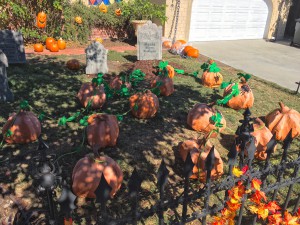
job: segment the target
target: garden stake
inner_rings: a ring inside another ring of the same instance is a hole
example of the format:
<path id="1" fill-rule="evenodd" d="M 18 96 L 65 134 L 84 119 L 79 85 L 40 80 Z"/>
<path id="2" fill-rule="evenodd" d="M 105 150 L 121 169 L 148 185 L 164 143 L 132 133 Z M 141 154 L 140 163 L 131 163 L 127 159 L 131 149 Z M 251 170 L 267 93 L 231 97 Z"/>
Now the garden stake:
<path id="1" fill-rule="evenodd" d="M 297 94 L 299 90 L 300 86 L 300 80 L 299 82 L 295 82 L 298 86 L 295 94 Z"/>
<path id="2" fill-rule="evenodd" d="M 288 204 L 290 200 L 290 198 L 294 185 L 295 184 L 291 184 L 289 187 L 288 193 L 284 204 L 283 210 L 282 210 L 283 212 L 286 211 Z M 294 171 L 293 175 L 291 176 L 296 177 L 299 172 L 300 168 L 299 165 L 296 165 Z M 298 159 L 300 156 L 300 151 L 298 154 Z"/>
<path id="3" fill-rule="evenodd" d="M 138 174 L 136 168 L 135 168 L 130 178 L 128 185 L 129 190 L 129 194 L 131 198 L 132 212 L 133 219 L 132 223 L 133 225 L 137 225 L 138 217 L 137 219 L 138 209 L 138 196 L 140 189 L 140 185 L 141 187 L 142 180 Z"/>
<path id="4" fill-rule="evenodd" d="M 215 150 L 214 145 L 210 150 L 210 151 L 205 161 L 206 179 L 206 190 L 204 204 L 204 208 L 205 212 L 208 212 L 209 208 L 209 201 L 211 193 L 211 172 L 214 166 L 215 161 L 215 157 L 214 150 Z M 207 215 L 205 215 L 202 220 L 202 224 L 206 224 Z"/>
<path id="5" fill-rule="evenodd" d="M 164 225 L 163 210 L 164 191 L 164 190 L 166 183 L 167 185 L 168 180 L 169 170 L 168 170 L 164 161 L 163 159 L 158 170 L 157 177 L 157 181 L 158 179 L 157 185 L 159 189 L 160 195 L 159 213 L 159 225 Z"/>
<path id="6" fill-rule="evenodd" d="M 284 174 L 288 161 L 287 163 L 287 151 L 290 146 L 291 143 L 293 139 L 291 137 L 292 133 L 292 129 L 291 129 L 288 134 L 287 136 L 283 142 L 283 148 L 284 150 L 282 156 L 281 162 L 282 168 L 276 171 L 277 177 L 277 182 L 281 182 L 283 178 L 283 174 Z M 275 189 L 272 197 L 272 201 L 274 201 L 278 192 L 278 189 Z"/>
<path id="7" fill-rule="evenodd" d="M 192 169 L 193 171 L 194 164 L 192 160 L 191 155 L 192 154 L 188 153 L 184 165 L 184 175 L 185 179 L 184 186 L 184 193 L 183 206 L 182 215 L 181 224 L 185 224 L 187 217 L 187 207 L 188 201 L 189 185 L 190 181 L 189 178 L 192 174 Z"/>
<path id="8" fill-rule="evenodd" d="M 100 203 L 101 207 L 100 212 L 98 219 L 99 224 L 104 224 L 102 225 L 108 224 L 108 217 L 106 209 L 106 205 L 107 201 L 110 197 L 110 193 L 112 189 L 107 182 L 103 173 L 102 174 L 100 183 L 95 191 L 96 199 L 96 203 Z"/>

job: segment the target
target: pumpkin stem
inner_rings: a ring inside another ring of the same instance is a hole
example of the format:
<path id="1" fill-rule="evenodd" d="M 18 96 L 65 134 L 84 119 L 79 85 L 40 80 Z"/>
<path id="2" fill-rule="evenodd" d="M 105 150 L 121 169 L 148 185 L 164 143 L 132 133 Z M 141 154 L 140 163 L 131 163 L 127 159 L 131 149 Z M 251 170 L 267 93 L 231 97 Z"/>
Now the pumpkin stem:
<path id="1" fill-rule="evenodd" d="M 289 110 L 290 109 L 286 106 L 285 106 L 283 102 L 279 102 L 279 103 L 281 110 L 282 114 L 283 113 Z"/>

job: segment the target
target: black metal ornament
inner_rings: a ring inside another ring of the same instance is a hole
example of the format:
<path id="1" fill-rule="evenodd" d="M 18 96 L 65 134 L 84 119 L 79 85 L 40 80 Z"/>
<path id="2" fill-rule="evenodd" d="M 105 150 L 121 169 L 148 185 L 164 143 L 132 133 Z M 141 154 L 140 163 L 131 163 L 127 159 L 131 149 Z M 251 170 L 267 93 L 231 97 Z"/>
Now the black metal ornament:
<path id="1" fill-rule="evenodd" d="M 74 195 L 72 191 L 66 187 L 63 187 L 61 195 L 58 200 L 59 205 L 60 203 L 61 212 L 62 212 L 66 215 L 70 215 L 72 210 L 74 210 L 76 207 L 74 203 L 77 197 L 78 196 Z"/>
<path id="2" fill-rule="evenodd" d="M 132 174 L 128 183 L 128 185 L 130 197 L 133 197 L 137 195 L 140 189 L 142 181 L 142 179 L 139 175 L 136 169 L 137 168 L 135 168 Z"/>
<path id="3" fill-rule="evenodd" d="M 187 155 L 186 159 L 184 163 L 184 177 L 190 177 L 192 174 L 193 169 L 194 165 L 193 161 L 192 160 L 190 152 Z"/>
<path id="4" fill-rule="evenodd" d="M 95 191 L 96 199 L 96 203 L 99 203 L 104 204 L 109 200 L 111 191 L 112 191 L 112 187 L 108 184 L 103 173 L 102 174 L 101 179 L 99 184 L 96 190 Z"/>
<path id="5" fill-rule="evenodd" d="M 158 170 L 157 177 L 157 183 L 158 187 L 163 188 L 164 188 L 164 187 L 167 183 L 168 179 L 169 171 L 167 168 L 165 163 L 163 159 Z"/>

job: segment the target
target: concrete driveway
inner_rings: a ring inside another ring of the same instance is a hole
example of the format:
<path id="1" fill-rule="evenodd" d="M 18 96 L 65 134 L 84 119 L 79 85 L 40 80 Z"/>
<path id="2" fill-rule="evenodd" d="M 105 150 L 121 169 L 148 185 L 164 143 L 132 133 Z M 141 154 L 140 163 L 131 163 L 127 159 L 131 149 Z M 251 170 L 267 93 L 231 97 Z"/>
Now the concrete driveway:
<path id="1" fill-rule="evenodd" d="M 285 87 L 292 90 L 296 90 L 297 85 L 294 83 L 300 81 L 300 48 L 292 47 L 288 46 L 287 43 L 277 43 L 267 42 L 264 40 L 239 40 L 235 41 L 223 41 L 201 42 L 193 42 L 192 45 L 198 48 L 201 54 L 205 55 L 222 62 L 228 65 L 269 81 L 276 83 L 281 86 Z"/>

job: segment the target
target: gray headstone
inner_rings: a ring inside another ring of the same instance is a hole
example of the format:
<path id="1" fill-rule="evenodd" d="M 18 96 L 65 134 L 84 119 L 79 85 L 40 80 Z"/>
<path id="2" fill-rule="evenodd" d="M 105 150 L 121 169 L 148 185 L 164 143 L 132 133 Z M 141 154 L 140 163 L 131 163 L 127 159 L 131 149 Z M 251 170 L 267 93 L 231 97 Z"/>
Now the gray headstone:
<path id="1" fill-rule="evenodd" d="M 159 27 L 155 24 L 150 21 L 149 20 L 146 24 L 138 28 L 137 35 L 137 56 L 138 60 L 161 60 L 162 58 L 162 28 L 160 25 Z"/>
<path id="2" fill-rule="evenodd" d="M 9 65 L 10 64 L 19 63 L 26 63 L 26 60 L 24 46 L 23 38 L 21 33 L 16 31 L 6 30 L 0 30 L 0 48 L 5 54 L 8 60 Z"/>
<path id="3" fill-rule="evenodd" d="M 93 42 L 85 49 L 86 57 L 86 74 L 95 74 L 102 73 L 104 74 L 108 72 L 107 60 L 107 56 L 108 50 L 104 48 L 104 47 L 101 43 L 97 42 Z"/>
<path id="4" fill-rule="evenodd" d="M 8 60 L 6 56 L 0 48 L 0 102 L 4 102 L 9 101 L 7 102 L 12 102 L 14 98 L 13 95 L 13 94 L 10 89 L 9 89 L 7 76 L 6 69 L 8 66 Z"/>

